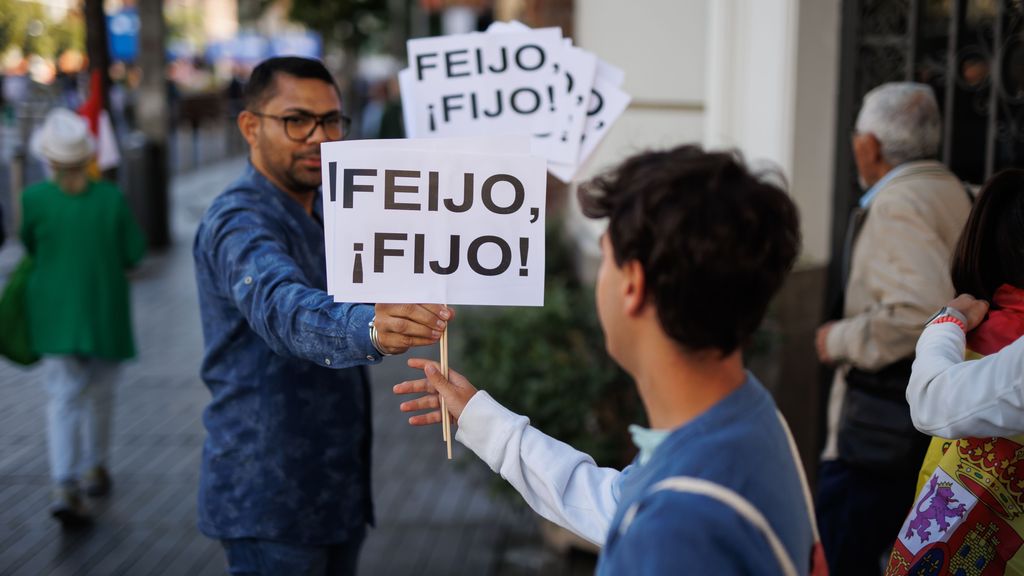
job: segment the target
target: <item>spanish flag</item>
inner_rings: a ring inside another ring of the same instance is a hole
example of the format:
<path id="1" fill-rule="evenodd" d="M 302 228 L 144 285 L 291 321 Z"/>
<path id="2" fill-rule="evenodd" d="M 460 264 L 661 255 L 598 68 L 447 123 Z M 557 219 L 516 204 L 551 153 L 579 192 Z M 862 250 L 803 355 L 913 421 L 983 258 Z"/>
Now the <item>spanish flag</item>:
<path id="1" fill-rule="evenodd" d="M 120 162 L 120 155 L 114 130 L 109 114 L 105 108 L 105 104 L 103 100 L 101 70 L 93 69 L 91 73 L 89 97 L 78 110 L 78 114 L 86 119 L 96 144 L 95 177 L 101 172 L 118 166 Z"/>

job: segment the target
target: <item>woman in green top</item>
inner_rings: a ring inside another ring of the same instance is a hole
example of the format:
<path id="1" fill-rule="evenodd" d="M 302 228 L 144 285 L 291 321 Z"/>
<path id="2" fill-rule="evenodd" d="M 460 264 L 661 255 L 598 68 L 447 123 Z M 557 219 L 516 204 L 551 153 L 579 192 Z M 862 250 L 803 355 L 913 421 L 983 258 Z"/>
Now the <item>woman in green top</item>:
<path id="1" fill-rule="evenodd" d="M 35 153 L 49 163 L 54 178 L 26 188 L 22 195 L 23 211 L 21 238 L 34 263 L 27 290 L 30 337 L 34 349 L 43 357 L 49 401 L 47 412 L 50 466 L 56 492 L 50 513 L 64 524 L 76 524 L 89 520 L 77 483 L 81 477 L 87 495 L 102 496 L 111 488 L 106 467 L 114 389 L 121 361 L 134 357 L 129 291 L 125 270 L 137 265 L 144 253 L 145 242 L 121 191 L 114 184 L 88 179 L 87 167 L 93 156 L 93 145 L 84 119 L 67 109 L 53 109 L 31 145 Z"/>

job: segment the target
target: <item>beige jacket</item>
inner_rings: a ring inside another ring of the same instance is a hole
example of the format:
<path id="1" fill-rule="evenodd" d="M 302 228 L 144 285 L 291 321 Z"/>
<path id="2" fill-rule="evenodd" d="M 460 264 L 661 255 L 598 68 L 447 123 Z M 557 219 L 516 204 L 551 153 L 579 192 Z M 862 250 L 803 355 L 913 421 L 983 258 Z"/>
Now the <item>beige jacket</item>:
<path id="1" fill-rule="evenodd" d="M 962 183 L 940 163 L 933 161 L 918 161 L 899 166 L 900 172 L 877 192 L 870 205 L 866 219 L 854 245 L 845 297 L 844 318 L 832 325 L 826 344 L 828 353 L 839 365 L 830 398 L 828 419 L 829 431 L 823 459 L 836 457 L 836 433 L 845 390 L 845 372 L 850 365 L 871 371 L 912 355 L 926 320 L 955 295 L 949 272 L 952 253 L 967 218 L 971 205 Z"/>

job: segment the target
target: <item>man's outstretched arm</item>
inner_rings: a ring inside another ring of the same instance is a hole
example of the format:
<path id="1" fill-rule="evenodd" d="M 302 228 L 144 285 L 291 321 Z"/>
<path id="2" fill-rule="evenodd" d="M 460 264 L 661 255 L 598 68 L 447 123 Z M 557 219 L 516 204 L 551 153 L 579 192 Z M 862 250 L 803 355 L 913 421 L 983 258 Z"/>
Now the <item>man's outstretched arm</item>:
<path id="1" fill-rule="evenodd" d="M 250 210 L 229 208 L 201 230 L 197 239 L 201 250 L 207 252 L 222 292 L 230 297 L 250 326 L 276 353 L 305 359 L 326 367 L 341 368 L 379 361 L 380 355 L 370 340 L 370 321 L 375 318 L 382 353 L 401 353 L 413 346 L 429 345 L 437 341 L 453 311 L 438 305 L 375 305 L 336 303 L 328 293 L 313 286 L 289 253 L 283 241 L 276 237 L 259 215 Z"/>
<path id="2" fill-rule="evenodd" d="M 438 392 L 444 396 L 450 413 L 459 423 L 456 440 L 469 448 L 512 485 L 538 514 L 596 544 L 603 545 L 618 503 L 618 483 L 622 473 L 610 468 L 598 467 L 590 456 L 541 432 L 530 425 L 527 417 L 510 412 L 483 391 L 479 391 L 459 373 L 450 370 L 450 380 L 444 378 L 436 364 L 422 359 L 409 359 L 409 366 L 425 370 L 426 378 L 400 383 L 393 388 L 396 394 L 423 393 L 427 395 L 402 403 L 401 410 L 408 412 L 426 410 L 431 412 L 410 417 L 410 425 L 426 425 L 440 423 Z"/>

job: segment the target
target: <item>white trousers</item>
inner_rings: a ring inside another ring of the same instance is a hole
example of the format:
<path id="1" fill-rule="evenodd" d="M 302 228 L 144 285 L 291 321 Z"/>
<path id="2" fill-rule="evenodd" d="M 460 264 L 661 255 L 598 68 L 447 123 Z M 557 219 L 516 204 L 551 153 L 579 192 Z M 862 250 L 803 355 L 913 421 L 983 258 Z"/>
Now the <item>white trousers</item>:
<path id="1" fill-rule="evenodd" d="M 114 387 L 120 373 L 120 362 L 73 356 L 50 356 L 43 359 L 44 373 L 49 400 L 47 409 L 49 454 L 51 477 L 55 484 L 74 482 L 86 471 L 94 467 L 106 464 L 110 442 Z"/>

